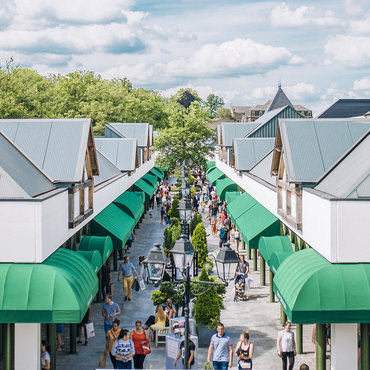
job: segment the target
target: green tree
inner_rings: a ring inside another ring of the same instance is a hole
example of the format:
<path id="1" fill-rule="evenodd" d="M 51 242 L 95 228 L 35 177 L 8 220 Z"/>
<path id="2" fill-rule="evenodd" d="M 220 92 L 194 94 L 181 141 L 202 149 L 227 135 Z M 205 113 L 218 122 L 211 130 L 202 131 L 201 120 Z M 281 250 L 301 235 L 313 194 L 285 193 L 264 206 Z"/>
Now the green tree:
<path id="1" fill-rule="evenodd" d="M 186 115 L 185 109 L 177 110 L 175 119 L 171 116 L 171 122 L 172 126 L 160 132 L 155 141 L 155 149 L 159 151 L 158 160 L 159 165 L 164 166 L 169 166 L 170 170 L 177 168 L 177 163 L 182 163 L 185 159 L 186 163 L 190 161 L 202 167 L 206 162 L 205 156 L 213 156 L 213 149 L 208 143 L 214 139 L 215 133 L 207 127 L 206 123 L 209 119 L 208 113 L 203 110 L 198 102 L 193 102 L 190 107 Z"/>
<path id="2" fill-rule="evenodd" d="M 204 268 L 203 267 L 206 262 L 207 257 L 208 253 L 207 241 L 205 228 L 202 222 L 200 222 L 195 228 L 192 239 L 192 244 L 194 248 L 198 251 L 198 263 L 200 268 Z"/>
<path id="3" fill-rule="evenodd" d="M 230 109 L 229 109 L 225 107 L 219 107 L 217 110 L 217 112 L 215 118 L 218 119 L 223 119 L 228 120 L 235 121 L 235 119 L 231 114 Z"/>
<path id="4" fill-rule="evenodd" d="M 192 102 L 196 101 L 201 102 L 201 98 L 198 95 L 196 91 L 189 88 L 183 88 L 178 90 L 176 94 L 172 97 L 172 99 L 181 105 L 186 109 L 188 109 L 192 103 Z"/>
<path id="5" fill-rule="evenodd" d="M 178 206 L 179 208 L 179 200 L 178 198 L 174 198 L 172 202 L 171 207 L 168 213 L 168 214 L 170 218 L 174 217 L 179 218 L 180 216 Z"/>
<path id="6" fill-rule="evenodd" d="M 194 231 L 197 225 L 202 222 L 202 216 L 198 213 L 199 212 L 195 213 L 190 222 L 189 229 L 190 235 L 193 236 Z"/>
<path id="7" fill-rule="evenodd" d="M 208 113 L 211 119 L 215 118 L 217 114 L 218 109 L 224 106 L 225 103 L 224 102 L 223 98 L 213 94 L 209 94 L 205 102 L 205 105 L 208 111 Z"/>

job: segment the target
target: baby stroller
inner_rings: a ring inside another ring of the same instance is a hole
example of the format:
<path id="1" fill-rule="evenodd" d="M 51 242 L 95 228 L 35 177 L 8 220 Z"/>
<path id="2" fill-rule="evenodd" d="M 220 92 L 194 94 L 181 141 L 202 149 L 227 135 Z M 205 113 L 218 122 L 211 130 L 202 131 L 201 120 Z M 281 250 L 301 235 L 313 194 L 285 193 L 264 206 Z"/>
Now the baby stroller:
<path id="1" fill-rule="evenodd" d="M 234 301 L 243 300 L 243 301 L 246 300 L 245 292 L 246 288 L 246 279 L 245 275 L 241 273 L 242 274 L 237 274 L 234 281 L 234 288 L 235 290 Z"/>

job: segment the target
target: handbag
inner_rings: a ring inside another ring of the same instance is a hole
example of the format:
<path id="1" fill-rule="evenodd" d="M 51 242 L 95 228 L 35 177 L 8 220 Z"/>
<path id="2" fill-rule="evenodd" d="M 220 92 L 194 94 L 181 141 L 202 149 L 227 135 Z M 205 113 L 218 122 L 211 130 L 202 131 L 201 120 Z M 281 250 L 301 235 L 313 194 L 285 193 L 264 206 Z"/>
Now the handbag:
<path id="1" fill-rule="evenodd" d="M 146 343 L 142 345 L 143 353 L 145 355 L 150 354 L 151 352 L 150 342 L 147 340 L 146 339 Z"/>
<path id="2" fill-rule="evenodd" d="M 250 369 L 252 368 L 252 364 L 250 360 L 246 360 L 246 361 L 241 360 L 240 359 L 239 364 L 242 369 Z"/>
<path id="3" fill-rule="evenodd" d="M 99 362 L 99 368 L 105 368 L 106 366 L 107 354 L 105 351 L 104 353 L 100 355 Z"/>
<path id="4" fill-rule="evenodd" d="M 85 325 L 87 338 L 90 338 L 95 336 L 94 324 L 91 322 L 90 322 L 86 324 Z"/>
<path id="5" fill-rule="evenodd" d="M 132 285 L 134 290 L 137 291 L 141 290 L 140 289 L 139 284 L 137 279 L 135 279 Z"/>
<path id="6" fill-rule="evenodd" d="M 139 281 L 139 286 L 141 290 L 145 290 L 146 288 L 145 284 L 144 279 L 141 278 Z"/>

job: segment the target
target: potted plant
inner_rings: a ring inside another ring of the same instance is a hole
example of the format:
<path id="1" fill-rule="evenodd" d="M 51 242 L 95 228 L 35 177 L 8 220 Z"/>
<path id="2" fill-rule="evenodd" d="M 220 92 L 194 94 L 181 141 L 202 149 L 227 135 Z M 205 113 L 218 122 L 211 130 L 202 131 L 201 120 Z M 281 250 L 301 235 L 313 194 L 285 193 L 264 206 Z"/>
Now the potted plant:
<path id="1" fill-rule="evenodd" d="M 208 252 L 206 234 L 205 228 L 202 222 L 201 222 L 196 225 L 192 237 L 192 244 L 194 248 L 198 251 L 198 264 L 200 268 L 203 268 L 207 258 Z"/>

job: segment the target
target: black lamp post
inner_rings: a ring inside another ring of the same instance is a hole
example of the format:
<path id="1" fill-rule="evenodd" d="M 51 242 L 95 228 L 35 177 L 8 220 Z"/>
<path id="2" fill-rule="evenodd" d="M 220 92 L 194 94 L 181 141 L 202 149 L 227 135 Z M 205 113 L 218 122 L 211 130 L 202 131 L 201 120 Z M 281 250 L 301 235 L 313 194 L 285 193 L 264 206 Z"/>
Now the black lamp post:
<path id="1" fill-rule="evenodd" d="M 230 248 L 230 243 L 225 243 L 216 256 L 215 261 L 218 276 L 226 285 L 230 281 L 234 279 L 239 260 L 235 251 Z"/>
<path id="2" fill-rule="evenodd" d="M 163 249 L 161 249 L 161 244 L 157 243 L 155 243 L 153 248 L 151 250 L 147 259 L 147 263 L 149 276 L 149 280 L 156 282 L 162 280 L 166 262 L 166 258 Z"/>
<path id="3" fill-rule="evenodd" d="M 190 200 L 186 197 L 184 197 L 179 203 L 179 208 L 178 206 L 181 221 L 182 225 L 182 233 L 186 235 L 188 239 L 189 237 L 189 225 L 191 218 L 191 213 L 192 211 L 191 204 Z"/>

